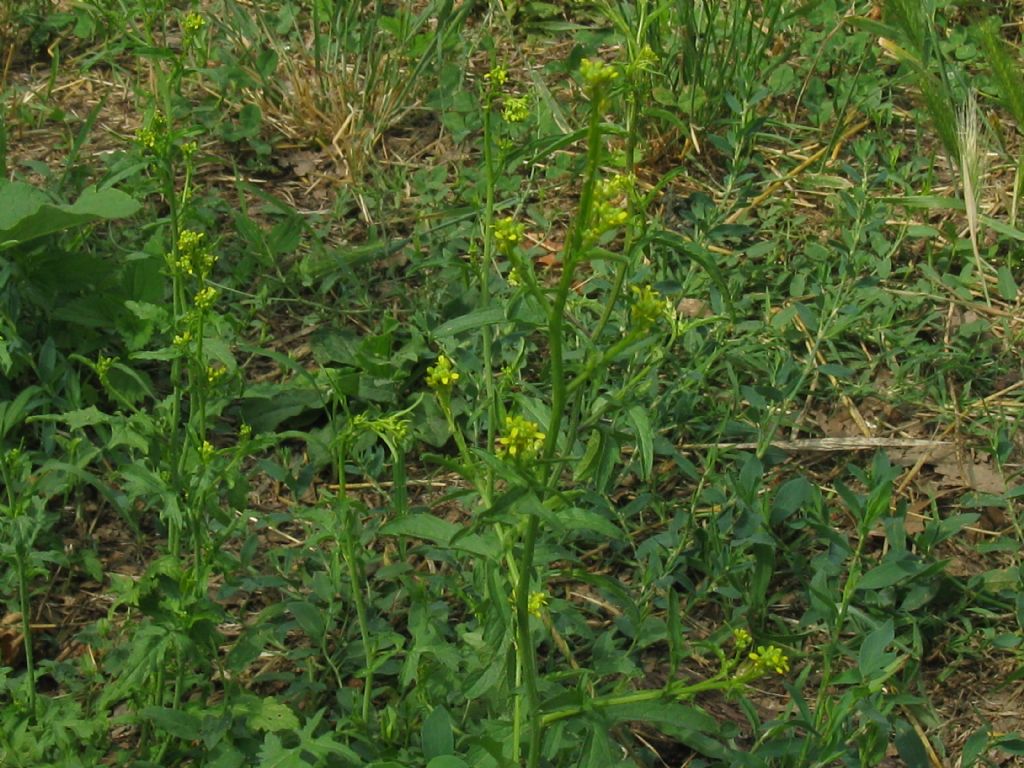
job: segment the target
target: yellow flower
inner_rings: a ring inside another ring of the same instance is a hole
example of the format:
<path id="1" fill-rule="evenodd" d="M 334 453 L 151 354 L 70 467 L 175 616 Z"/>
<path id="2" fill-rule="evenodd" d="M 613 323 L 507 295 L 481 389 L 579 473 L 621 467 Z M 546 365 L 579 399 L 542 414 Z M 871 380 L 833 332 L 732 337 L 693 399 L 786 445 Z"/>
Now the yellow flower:
<path id="1" fill-rule="evenodd" d="M 581 60 L 580 67 L 580 72 L 582 77 L 585 82 L 592 90 L 609 83 L 618 77 L 618 72 L 614 67 L 598 59 L 588 59 Z"/>
<path id="2" fill-rule="evenodd" d="M 746 630 L 742 628 L 733 629 L 733 637 L 736 647 L 740 649 L 747 648 L 750 644 L 752 639 L 750 633 Z"/>
<path id="3" fill-rule="evenodd" d="M 207 383 L 212 386 L 216 384 L 224 378 L 227 374 L 227 369 L 223 367 L 208 366 L 206 370 Z"/>
<path id="4" fill-rule="evenodd" d="M 673 320 L 675 316 L 675 311 L 670 300 L 661 296 L 660 292 L 648 285 L 640 287 L 634 285 L 631 290 L 634 295 L 634 303 L 630 310 L 631 321 L 638 329 L 649 329 L 663 319 Z"/>
<path id="5" fill-rule="evenodd" d="M 502 112 L 502 116 L 508 123 L 516 123 L 523 122 L 529 114 L 529 102 L 527 97 L 508 97 L 504 99 Z"/>
<path id="6" fill-rule="evenodd" d="M 514 217 L 509 216 L 498 220 L 494 224 L 494 235 L 498 250 L 507 255 L 525 236 L 525 224 L 516 221 Z"/>
<path id="7" fill-rule="evenodd" d="M 545 438 L 545 434 L 541 432 L 537 424 L 520 416 L 506 417 L 505 426 L 505 434 L 497 439 L 499 455 L 507 455 L 515 459 L 526 459 L 537 455 L 543 446 Z"/>
<path id="8" fill-rule="evenodd" d="M 437 360 L 434 366 L 428 367 L 427 371 L 426 382 L 429 388 L 438 393 L 449 393 L 455 383 L 459 380 L 460 376 L 459 372 L 454 369 L 452 361 L 446 355 L 440 355 Z"/>
<path id="9" fill-rule="evenodd" d="M 493 89 L 500 90 L 506 84 L 508 77 L 507 69 L 501 65 L 497 65 L 484 75 L 485 80 Z"/>
<path id="10" fill-rule="evenodd" d="M 212 458 L 215 452 L 215 447 L 208 440 L 204 440 L 200 448 L 200 456 L 203 462 L 207 462 Z"/>
<path id="11" fill-rule="evenodd" d="M 754 670 L 762 674 L 769 671 L 773 671 L 780 675 L 788 673 L 790 669 L 789 661 L 784 652 L 779 648 L 775 646 L 758 646 L 757 650 L 749 653 L 749 658 L 753 665 Z"/>
<path id="12" fill-rule="evenodd" d="M 211 286 L 206 286 L 197 293 L 194 299 L 196 307 L 202 310 L 207 310 L 211 308 L 215 302 L 219 294 L 218 290 Z"/>
<path id="13" fill-rule="evenodd" d="M 548 604 L 548 596 L 545 592 L 536 591 L 530 593 L 528 599 L 528 612 L 533 616 L 541 619 L 543 611 Z"/>

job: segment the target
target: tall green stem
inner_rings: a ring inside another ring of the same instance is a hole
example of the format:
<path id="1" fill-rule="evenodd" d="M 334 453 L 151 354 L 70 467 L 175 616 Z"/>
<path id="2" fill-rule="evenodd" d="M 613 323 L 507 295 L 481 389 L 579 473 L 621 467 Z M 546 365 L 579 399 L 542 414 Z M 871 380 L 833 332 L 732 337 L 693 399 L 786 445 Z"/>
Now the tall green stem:
<path id="1" fill-rule="evenodd" d="M 493 228 L 494 224 L 495 191 L 497 170 L 495 163 L 493 142 L 492 105 L 487 96 L 483 117 L 483 134 L 485 189 L 482 247 L 482 253 L 479 261 L 480 309 L 489 308 L 491 299 L 490 288 L 490 268 L 493 260 L 494 246 Z M 483 370 L 487 408 L 487 450 L 493 454 L 497 429 L 497 403 L 494 382 L 493 355 L 493 340 L 490 325 L 484 325 L 481 329 L 483 349 Z M 494 472 L 487 467 L 484 482 L 487 499 L 493 498 L 494 486 Z"/>
<path id="2" fill-rule="evenodd" d="M 549 313 L 547 334 L 550 360 L 551 410 L 542 456 L 542 482 L 550 491 L 558 481 L 560 470 L 555 461 L 558 447 L 558 438 L 567 400 L 568 388 L 564 366 L 565 309 L 574 279 L 574 274 L 585 246 L 585 234 L 591 223 L 591 213 L 601 154 L 601 133 L 600 110 L 602 95 L 599 88 L 593 92 L 588 132 L 586 168 L 578 213 L 563 255 L 563 269 Z M 528 768 L 536 768 L 539 764 L 543 723 L 541 716 L 537 676 L 536 654 L 529 628 L 529 599 L 534 556 L 540 520 L 536 514 L 529 514 L 523 536 L 519 573 L 515 594 L 517 633 L 517 653 L 524 676 L 526 700 L 530 721 Z"/>
<path id="3" fill-rule="evenodd" d="M 345 465 L 347 454 L 347 449 L 344 439 L 338 450 L 337 461 L 338 482 L 340 487 L 337 502 L 339 509 L 340 545 L 344 554 L 353 598 L 355 605 L 362 647 L 364 652 L 366 675 L 364 683 L 361 716 L 364 723 L 369 723 L 371 710 L 374 668 L 374 655 L 367 615 L 366 600 L 363 591 L 365 586 L 358 560 L 354 538 L 357 527 L 353 508 L 345 494 Z"/>
<path id="4" fill-rule="evenodd" d="M 27 576 L 28 566 L 26 549 L 22 541 L 17 541 L 16 550 L 19 591 L 19 606 L 21 613 L 24 652 L 25 656 L 27 688 L 30 708 L 33 720 L 37 715 L 37 706 L 34 657 L 30 619 L 30 608 L 28 580 Z"/>

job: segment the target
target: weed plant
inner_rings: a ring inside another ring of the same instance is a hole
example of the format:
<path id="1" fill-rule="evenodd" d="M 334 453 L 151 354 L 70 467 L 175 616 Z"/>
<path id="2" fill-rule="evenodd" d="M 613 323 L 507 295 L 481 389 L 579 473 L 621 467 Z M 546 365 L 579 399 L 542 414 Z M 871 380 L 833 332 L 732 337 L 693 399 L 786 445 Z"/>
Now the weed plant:
<path id="1" fill-rule="evenodd" d="M 110 120 L 103 101 L 81 115 L 58 168 L 26 157 L 26 124 L 51 128 L 57 110 L 26 110 L 20 84 L 5 77 L 0 148 L 0 410 L 0 765 L 459 766 L 879 765 L 896 754 L 909 765 L 984 764 L 1024 752 L 1015 722 L 981 708 L 1021 673 L 1021 581 L 1017 422 L 1020 155 L 1019 46 L 990 20 L 959 26 L 955 8 L 891 1 L 877 18 L 830 4 L 602 2 L 592 6 L 302 3 L 137 4 L 102 0 L 55 15 L 36 3 L 11 4 L 0 22 L 90 39 L 74 66 L 124 79 L 139 103 L 112 151 L 90 154 Z M 296 152 L 324 176 L 300 194 L 285 173 Z M 950 687 L 983 693 L 970 713 L 951 709 Z M 64 61 L 52 60 L 46 99 L 60 99 Z M 536 41 L 569 43 L 562 54 L 534 61 Z M 993 178 L 1010 177 L 1003 207 L 992 203 Z M 111 17 L 128 27 L 115 41 L 102 31 Z M 315 185 L 340 184 L 325 202 Z"/>

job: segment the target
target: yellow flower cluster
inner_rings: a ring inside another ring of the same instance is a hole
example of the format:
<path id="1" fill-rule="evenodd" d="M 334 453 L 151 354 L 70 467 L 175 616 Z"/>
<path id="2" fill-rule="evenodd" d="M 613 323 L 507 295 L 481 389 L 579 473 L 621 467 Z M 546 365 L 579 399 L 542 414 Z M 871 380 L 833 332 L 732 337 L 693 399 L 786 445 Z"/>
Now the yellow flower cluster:
<path id="1" fill-rule="evenodd" d="M 458 371 L 454 369 L 453 363 L 446 355 L 440 355 L 435 365 L 428 367 L 427 371 L 426 382 L 428 387 L 438 393 L 450 393 L 450 390 L 459 379 L 460 375 Z"/>
<path id="2" fill-rule="evenodd" d="M 649 285 L 633 286 L 631 290 L 634 296 L 634 302 L 630 310 L 630 318 L 635 327 L 642 330 L 649 329 L 663 320 L 673 320 L 675 316 L 671 301 L 663 296 L 655 289 Z"/>
<path id="3" fill-rule="evenodd" d="M 588 58 L 582 60 L 580 66 L 580 73 L 584 81 L 590 90 L 593 91 L 615 80 L 618 76 L 618 71 L 612 66 L 599 59 L 592 59 Z"/>
<path id="4" fill-rule="evenodd" d="M 148 121 L 147 125 L 139 128 L 136 132 L 135 139 L 143 148 L 155 154 L 159 154 L 168 146 L 168 134 L 166 118 L 160 111 L 156 111 Z"/>
<path id="5" fill-rule="evenodd" d="M 536 591 L 530 593 L 528 599 L 528 612 L 533 616 L 537 618 L 541 618 L 544 610 L 548 604 L 548 596 L 545 592 Z"/>
<path id="6" fill-rule="evenodd" d="M 113 363 L 113 359 L 100 354 L 97 359 L 95 370 L 98 377 L 102 383 L 106 383 L 106 381 Z"/>
<path id="7" fill-rule="evenodd" d="M 529 99 L 525 96 L 517 96 L 510 94 L 508 70 L 503 66 L 496 64 L 484 77 L 487 87 L 484 97 L 485 104 L 488 109 L 500 101 L 501 105 L 501 116 L 507 123 L 519 123 L 525 121 L 529 114 Z M 499 140 L 499 146 L 503 142 Z"/>
<path id="8" fill-rule="evenodd" d="M 205 279 L 211 271 L 216 259 L 212 251 L 205 246 L 205 233 L 185 229 L 180 233 L 177 245 L 178 257 L 175 266 L 180 272 Z"/>
<path id="9" fill-rule="evenodd" d="M 505 433 L 497 439 L 499 455 L 506 455 L 516 459 L 526 459 L 537 455 L 543 447 L 545 436 L 536 423 L 521 416 L 508 416 L 505 421 Z"/>
<path id="10" fill-rule="evenodd" d="M 184 50 L 189 50 L 197 46 L 201 38 L 201 34 L 207 23 L 204 17 L 199 14 L 194 12 L 187 13 L 181 22 L 182 36 L 182 46 Z"/>
<path id="11" fill-rule="evenodd" d="M 207 440 L 204 440 L 199 451 L 201 460 L 204 462 L 209 462 L 213 457 L 215 453 L 215 448 L 212 443 Z"/>
<path id="12" fill-rule="evenodd" d="M 507 69 L 501 65 L 497 65 L 484 75 L 484 79 L 491 87 L 494 91 L 500 91 L 506 84 L 508 77 Z"/>
<path id="13" fill-rule="evenodd" d="M 526 96 L 518 97 L 510 97 L 504 99 L 502 111 L 502 116 L 508 123 L 517 123 L 525 121 L 529 113 L 529 101 Z"/>
<path id="14" fill-rule="evenodd" d="M 225 378 L 228 372 L 226 368 L 222 367 L 207 366 L 206 373 L 207 382 L 211 386 L 215 385 Z"/>
<path id="15" fill-rule="evenodd" d="M 196 307 L 203 311 L 210 309 L 215 302 L 219 294 L 218 290 L 211 286 L 206 286 L 198 291 L 194 299 Z"/>
<path id="16" fill-rule="evenodd" d="M 494 235 L 497 247 L 500 252 L 507 254 L 521 241 L 525 235 L 525 224 L 516 221 L 515 218 L 510 216 L 497 220 L 494 225 Z"/>
<path id="17" fill-rule="evenodd" d="M 749 646 L 752 640 L 750 633 L 746 630 L 742 628 L 733 629 L 733 637 L 736 647 L 740 649 L 743 649 Z"/>
<path id="18" fill-rule="evenodd" d="M 757 650 L 750 652 L 748 658 L 752 663 L 755 670 L 761 673 L 772 671 L 780 675 L 788 673 L 790 669 L 789 660 L 783 651 L 779 648 L 775 646 L 758 646 Z"/>
<path id="19" fill-rule="evenodd" d="M 610 178 L 598 181 L 594 189 L 594 199 L 591 224 L 586 233 L 588 240 L 594 241 L 607 232 L 625 225 L 629 218 L 627 199 L 634 186 L 634 178 L 630 175 L 617 175 Z"/>

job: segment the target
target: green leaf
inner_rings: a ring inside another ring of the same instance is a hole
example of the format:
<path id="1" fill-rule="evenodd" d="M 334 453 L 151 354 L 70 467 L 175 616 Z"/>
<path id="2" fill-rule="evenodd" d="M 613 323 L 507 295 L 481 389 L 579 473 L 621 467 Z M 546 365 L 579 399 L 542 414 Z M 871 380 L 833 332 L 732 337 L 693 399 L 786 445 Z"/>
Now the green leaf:
<path id="1" fill-rule="evenodd" d="M 155 727 L 168 733 L 177 738 L 188 740 L 195 739 L 199 733 L 201 723 L 199 718 L 182 711 L 165 707 L 150 706 L 142 710 L 141 716 L 149 720 Z"/>
<path id="2" fill-rule="evenodd" d="M 556 518 L 552 522 L 560 528 L 570 532 L 579 532 L 588 531 L 596 533 L 601 537 L 616 541 L 624 541 L 626 536 L 620 528 L 598 513 L 580 508 L 573 507 L 554 511 L 552 517 Z"/>
<path id="3" fill-rule="evenodd" d="M 894 552 L 879 565 L 865 573 L 855 587 L 859 590 L 874 590 L 887 588 L 918 574 L 921 570 L 921 564 L 913 554 L 908 552 L 898 553 Z"/>
<path id="4" fill-rule="evenodd" d="M 1016 299 L 1018 288 L 1013 276 L 1012 272 L 1007 266 L 1003 265 L 998 268 L 997 272 L 998 282 L 997 286 L 1001 297 L 1007 301 L 1012 301 Z"/>
<path id="5" fill-rule="evenodd" d="M 892 619 L 887 619 L 883 624 L 873 631 L 865 638 L 858 655 L 858 670 L 865 679 L 870 677 L 883 668 L 890 662 L 894 655 L 885 653 L 885 650 L 894 639 L 894 624 Z"/>
<path id="6" fill-rule="evenodd" d="M 100 411 L 94 406 L 89 406 L 88 408 L 75 410 L 66 412 L 60 416 L 61 420 L 65 422 L 71 430 L 80 430 L 88 426 L 94 426 L 98 424 L 104 424 L 110 422 L 110 416 Z"/>
<path id="7" fill-rule="evenodd" d="M 256 708 L 251 711 L 247 718 L 247 725 L 254 730 L 272 732 L 298 729 L 300 724 L 297 715 L 285 704 L 269 696 L 262 699 Z"/>
<path id="8" fill-rule="evenodd" d="M 287 604 L 287 607 L 303 630 L 312 640 L 319 641 L 324 635 L 326 628 L 323 615 L 323 611 L 310 603 L 305 601 L 292 601 Z"/>
<path id="9" fill-rule="evenodd" d="M 964 744 L 959 764 L 964 768 L 974 768 L 982 754 L 987 750 L 989 742 L 989 732 L 987 727 L 982 727 L 973 733 Z"/>
<path id="10" fill-rule="evenodd" d="M 583 757 L 579 764 L 580 768 L 615 768 L 619 766 L 631 766 L 636 764 L 621 762 L 621 749 L 611 737 L 606 727 L 599 723 L 592 723 L 586 749 Z"/>
<path id="11" fill-rule="evenodd" d="M 477 330 L 483 327 L 507 321 L 504 308 L 499 306 L 480 309 L 452 319 L 435 329 L 433 335 L 437 338 L 450 337 L 472 330 Z"/>
<path id="12" fill-rule="evenodd" d="M 634 405 L 628 409 L 627 414 L 633 426 L 640 455 L 640 477 L 645 482 L 650 479 L 653 463 L 653 432 L 646 407 L 639 405 Z"/>
<path id="13" fill-rule="evenodd" d="M 427 764 L 427 768 L 469 768 L 468 764 L 460 758 L 450 755 L 442 755 L 431 759 Z"/>
<path id="14" fill-rule="evenodd" d="M 93 186 L 86 188 L 75 203 L 70 205 L 52 204 L 41 191 L 25 183 L 0 180 L 0 251 L 7 245 L 26 242 L 33 239 L 67 229 L 86 225 L 101 220 L 128 217 L 138 211 L 140 204 L 126 193 L 113 189 L 98 190 Z"/>
<path id="15" fill-rule="evenodd" d="M 427 760 L 440 756 L 454 754 L 454 738 L 452 722 L 448 710 L 441 706 L 436 708 L 425 718 L 421 729 L 422 749 Z"/>
<path id="16" fill-rule="evenodd" d="M 1013 755 L 1024 755 L 1024 739 L 1013 735 L 1000 737 L 992 739 L 991 747 L 995 748 Z"/>
<path id="17" fill-rule="evenodd" d="M 244 422 L 250 424 L 256 433 L 276 430 L 283 422 L 309 412 L 324 409 L 324 398 L 317 388 L 302 386 L 296 383 L 277 384 L 272 381 L 253 385 L 247 388 L 240 402 L 241 415 Z"/>
<path id="18" fill-rule="evenodd" d="M 381 533 L 388 535 L 401 535 L 424 540 L 444 546 L 448 546 L 456 535 L 462 530 L 461 526 L 446 521 L 429 514 L 422 513 L 420 514 L 411 514 L 391 521 L 382 526 Z"/>
<path id="19" fill-rule="evenodd" d="M 926 766 L 930 764 L 927 753 L 917 733 L 911 725 L 901 718 L 896 721 L 894 729 L 894 743 L 905 765 L 912 766 Z M 964 768 L 969 768 L 970 763 L 963 763 Z"/>
<path id="20" fill-rule="evenodd" d="M 268 733 L 265 737 L 259 756 L 260 757 L 259 768 L 291 768 L 300 760 L 297 750 L 286 748 L 279 737 L 272 733 Z"/>

